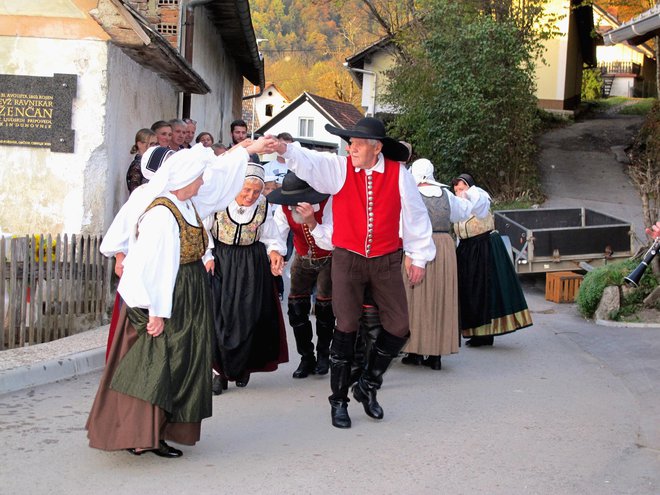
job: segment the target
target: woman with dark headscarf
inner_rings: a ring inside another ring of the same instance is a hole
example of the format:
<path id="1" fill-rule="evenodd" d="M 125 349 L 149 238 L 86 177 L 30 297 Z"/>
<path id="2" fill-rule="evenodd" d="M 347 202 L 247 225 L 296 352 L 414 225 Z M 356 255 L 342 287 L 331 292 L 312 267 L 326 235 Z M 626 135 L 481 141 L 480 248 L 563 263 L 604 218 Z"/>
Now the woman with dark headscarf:
<path id="1" fill-rule="evenodd" d="M 506 334 L 532 325 L 531 316 L 515 271 L 499 233 L 494 229 L 494 216 L 490 213 L 482 219 L 472 216 L 467 220 L 454 224 L 454 231 L 460 242 L 457 251 L 458 275 L 458 286 L 460 309 L 460 325 L 462 336 L 469 339 L 465 344 L 474 347 L 493 344 L 494 336 Z M 475 184 L 473 177 L 465 173 L 452 180 L 452 185 L 457 196 L 461 195 Z"/>

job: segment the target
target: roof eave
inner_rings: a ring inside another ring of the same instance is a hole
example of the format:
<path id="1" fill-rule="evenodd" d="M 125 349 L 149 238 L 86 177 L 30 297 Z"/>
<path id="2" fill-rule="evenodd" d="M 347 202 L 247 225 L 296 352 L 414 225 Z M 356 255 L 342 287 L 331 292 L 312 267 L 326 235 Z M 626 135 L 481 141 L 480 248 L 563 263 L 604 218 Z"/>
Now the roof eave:
<path id="1" fill-rule="evenodd" d="M 259 50 L 251 18 L 249 0 L 215 0 L 203 5 L 211 21 L 215 26 L 224 42 L 228 45 L 233 47 L 231 55 L 236 61 L 241 74 L 254 85 L 263 89 L 265 85 L 265 74 L 263 58 Z"/>
<path id="2" fill-rule="evenodd" d="M 97 7 L 89 13 L 111 38 L 112 43 L 119 47 L 132 59 L 140 65 L 148 68 L 167 80 L 179 91 L 197 94 L 207 94 L 212 90 L 202 78 L 171 45 L 164 37 L 154 30 L 146 20 L 129 5 L 120 0 L 99 0 Z"/>
<path id="3" fill-rule="evenodd" d="M 635 45 L 641 44 L 655 36 L 660 34 L 660 6 L 656 6 L 640 16 L 629 21 L 603 35 L 603 38 L 606 45 L 611 45 L 626 41 Z"/>

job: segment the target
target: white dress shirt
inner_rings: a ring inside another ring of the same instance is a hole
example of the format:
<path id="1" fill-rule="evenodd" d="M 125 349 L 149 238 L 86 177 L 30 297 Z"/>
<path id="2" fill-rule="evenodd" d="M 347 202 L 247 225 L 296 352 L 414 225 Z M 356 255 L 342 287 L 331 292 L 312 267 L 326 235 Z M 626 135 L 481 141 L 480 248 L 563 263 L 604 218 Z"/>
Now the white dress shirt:
<path id="1" fill-rule="evenodd" d="M 401 201 L 400 231 L 403 242 L 403 248 L 405 252 L 412 260 L 414 265 L 423 268 L 427 263 L 435 258 L 436 251 L 432 238 L 432 230 L 428 212 L 421 198 L 414 180 L 402 164 L 398 164 L 401 168 L 399 174 L 399 190 Z M 309 150 L 301 147 L 288 146 L 284 155 L 290 170 L 294 171 L 300 178 L 308 182 L 313 188 L 322 193 L 335 194 L 341 190 L 346 179 L 347 169 L 347 158 L 332 153 Z M 364 170 L 367 175 L 374 173 L 384 173 L 385 167 L 384 157 L 381 153 L 375 166 L 369 169 Z M 354 168 L 356 173 L 362 169 Z"/>
<path id="2" fill-rule="evenodd" d="M 332 197 L 329 197 L 325 206 L 322 217 L 322 223 L 318 223 L 314 229 L 309 230 L 315 242 L 318 247 L 327 251 L 333 250 L 332 239 L 333 226 L 332 205 Z M 281 207 L 277 209 L 274 216 L 274 220 L 280 239 L 284 246 L 286 252 L 286 242 L 290 228 L 288 220 L 283 210 L 285 208 L 292 209 L 292 206 L 284 205 L 280 205 Z M 318 212 L 320 208 L 320 204 L 313 204 L 314 212 Z"/>

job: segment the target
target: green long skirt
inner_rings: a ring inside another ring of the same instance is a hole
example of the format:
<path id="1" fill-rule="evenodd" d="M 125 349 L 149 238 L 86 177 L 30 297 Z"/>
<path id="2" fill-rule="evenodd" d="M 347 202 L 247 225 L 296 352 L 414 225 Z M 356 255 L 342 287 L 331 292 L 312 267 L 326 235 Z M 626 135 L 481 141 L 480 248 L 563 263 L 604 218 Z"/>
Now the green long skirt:
<path id="1" fill-rule="evenodd" d="M 149 314 L 140 308 L 124 308 L 121 319 L 87 424 L 90 446 L 107 450 L 135 447 L 144 448 L 157 447 L 159 440 L 166 439 L 192 445 L 199 439 L 199 422 L 212 415 L 211 368 L 211 342 L 213 327 L 209 284 L 202 262 L 180 265 L 174 289 L 171 318 L 165 320 L 165 331 L 158 337 L 152 337 L 145 332 Z"/>

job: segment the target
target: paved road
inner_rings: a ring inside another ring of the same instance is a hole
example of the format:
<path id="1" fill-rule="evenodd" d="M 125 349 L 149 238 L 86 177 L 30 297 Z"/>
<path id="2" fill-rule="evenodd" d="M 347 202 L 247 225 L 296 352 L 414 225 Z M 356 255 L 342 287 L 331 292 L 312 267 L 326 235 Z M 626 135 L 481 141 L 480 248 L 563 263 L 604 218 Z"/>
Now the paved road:
<path id="1" fill-rule="evenodd" d="M 546 133 L 540 140 L 539 162 L 543 189 L 548 198 L 542 207 L 553 208 L 584 207 L 599 211 L 632 223 L 637 237 L 645 243 L 644 226 L 642 220 L 642 209 L 639 194 L 626 172 L 626 165 L 618 161 L 611 147 L 628 146 L 642 123 L 642 118 L 638 116 L 614 115 L 602 115 L 602 116 L 578 122 L 572 125 Z"/>
<path id="2" fill-rule="evenodd" d="M 246 494 L 405 493 L 421 494 L 658 495 L 660 485 L 660 329 L 603 328 L 581 318 L 573 305 L 560 305 L 544 301 L 542 277 L 525 276 L 522 280 L 535 323 L 531 328 L 497 339 L 494 348 L 462 348 L 459 354 L 443 359 L 443 371 L 407 367 L 395 361 L 379 394 L 386 418 L 379 423 L 367 417 L 354 401 L 349 408 L 354 424 L 350 430 L 337 430 L 330 425 L 327 376 L 294 381 L 290 376 L 297 363 L 289 363 L 274 373 L 254 375 L 246 390 L 234 388 L 214 399 L 214 416 L 203 423 L 202 440 L 195 448 L 184 448 L 184 458 L 168 461 L 151 455 L 135 457 L 123 452 L 109 453 L 88 449 L 83 427 L 98 383 L 100 373 L 0 396 L 0 494 L 146 493 Z M 567 206 L 569 201 L 587 201 L 599 211 L 617 211 L 624 217 L 635 215 L 635 201 L 608 151 L 596 150 L 590 162 L 578 149 L 566 153 L 560 138 L 585 140 L 584 135 L 600 136 L 598 128 L 580 125 L 585 134 L 572 134 L 563 129 L 548 137 L 556 150 L 542 154 L 542 168 L 550 197 L 547 206 Z M 601 175 L 584 171 L 585 163 L 598 166 L 609 163 Z M 584 186 L 588 178 L 597 179 L 596 185 Z M 621 131 L 611 130 L 609 136 L 618 136 Z"/>
<path id="3" fill-rule="evenodd" d="M 574 306 L 545 302 L 539 280 L 527 278 L 524 285 L 536 324 L 529 329 L 497 339 L 494 348 L 462 348 L 460 354 L 445 358 L 441 372 L 394 363 L 380 396 L 386 415 L 382 423 L 369 419 L 354 401 L 348 407 L 355 425 L 349 430 L 338 430 L 330 426 L 327 376 L 295 381 L 290 377 L 296 363 L 289 363 L 274 373 L 255 375 L 246 389 L 232 388 L 214 399 L 214 416 L 203 424 L 203 440 L 174 461 L 148 456 L 137 458 L 123 452 L 109 453 L 88 449 L 83 428 L 99 378 L 97 373 L 0 397 L 1 493 L 156 493 L 166 489 L 172 493 L 306 494 L 316 493 L 579 494 L 660 494 L 660 446 L 659 341 L 656 330 L 597 327 L 579 317 Z"/>

